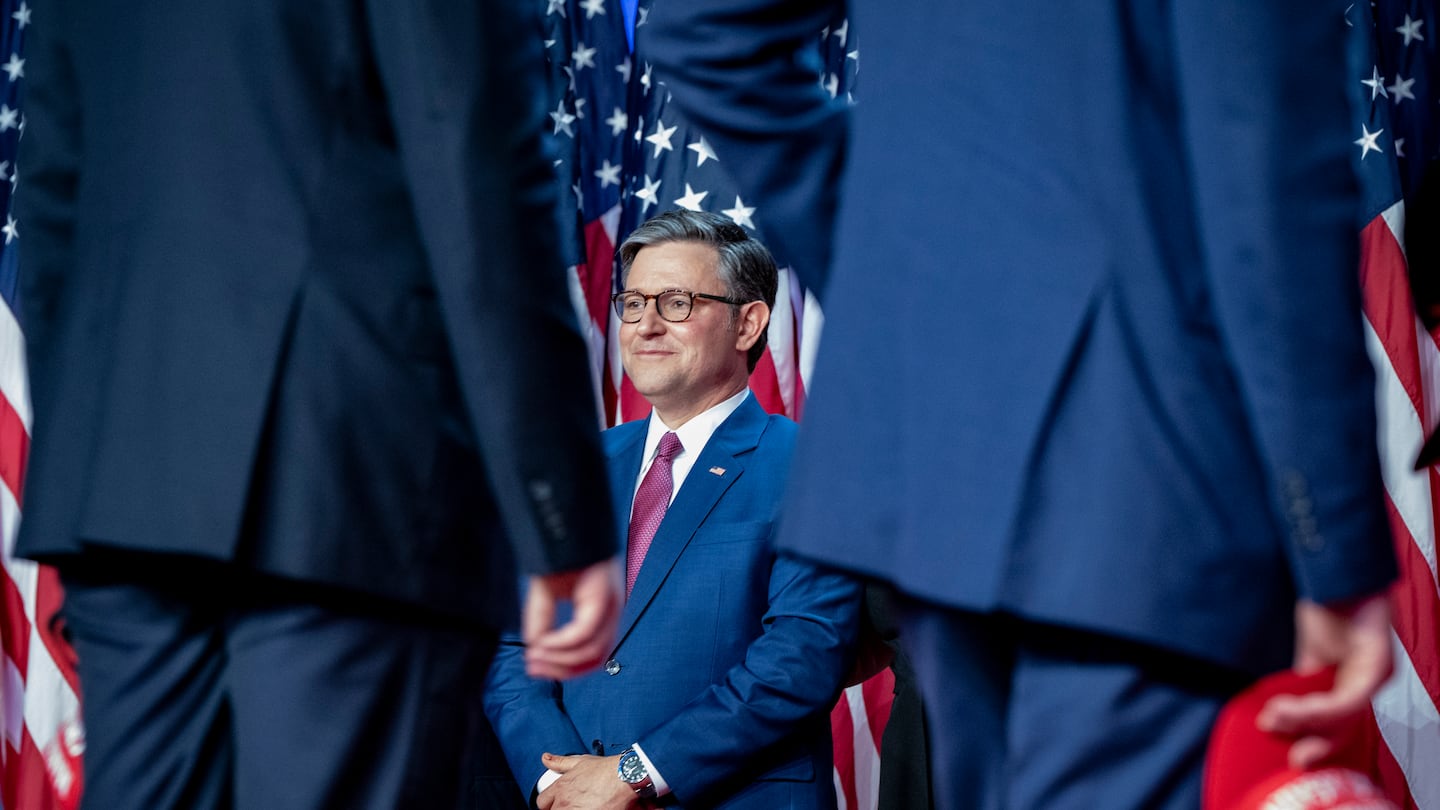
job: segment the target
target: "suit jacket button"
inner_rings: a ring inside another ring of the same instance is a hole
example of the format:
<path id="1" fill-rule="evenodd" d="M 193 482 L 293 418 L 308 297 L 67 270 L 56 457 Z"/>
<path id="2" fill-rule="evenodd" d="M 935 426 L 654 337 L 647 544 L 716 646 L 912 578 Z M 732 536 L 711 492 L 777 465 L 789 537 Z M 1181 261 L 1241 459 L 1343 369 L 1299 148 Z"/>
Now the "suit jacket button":
<path id="1" fill-rule="evenodd" d="M 606 661 L 604 665 L 604 669 L 607 674 L 613 676 L 619 673 L 621 669 L 620 663 L 613 658 Z"/>

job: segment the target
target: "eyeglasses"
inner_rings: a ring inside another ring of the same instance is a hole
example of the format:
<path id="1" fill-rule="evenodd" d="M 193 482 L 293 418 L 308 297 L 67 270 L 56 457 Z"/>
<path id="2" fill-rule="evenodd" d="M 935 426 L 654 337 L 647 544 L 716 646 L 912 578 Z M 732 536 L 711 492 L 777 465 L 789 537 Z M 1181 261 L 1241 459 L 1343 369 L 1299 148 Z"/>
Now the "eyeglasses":
<path id="1" fill-rule="evenodd" d="M 695 299 L 706 299 L 738 306 L 746 302 L 715 295 L 676 289 L 670 289 L 653 295 L 631 290 L 622 291 L 613 295 L 611 299 L 616 313 L 623 323 L 638 323 L 642 318 L 647 302 L 653 298 L 656 302 L 656 309 L 661 318 L 670 322 L 684 322 L 691 316 Z"/>

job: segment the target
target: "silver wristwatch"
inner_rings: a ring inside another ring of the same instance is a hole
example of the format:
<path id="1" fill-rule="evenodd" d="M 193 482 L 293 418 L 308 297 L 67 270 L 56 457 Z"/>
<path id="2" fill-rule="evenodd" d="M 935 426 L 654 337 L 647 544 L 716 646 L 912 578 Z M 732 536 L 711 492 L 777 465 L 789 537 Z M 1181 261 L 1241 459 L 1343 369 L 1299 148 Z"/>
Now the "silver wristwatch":
<path id="1" fill-rule="evenodd" d="M 640 798 L 651 799 L 656 797 L 657 793 L 650 775 L 638 753 L 631 747 L 621 753 L 618 765 L 618 777 L 630 786 Z"/>

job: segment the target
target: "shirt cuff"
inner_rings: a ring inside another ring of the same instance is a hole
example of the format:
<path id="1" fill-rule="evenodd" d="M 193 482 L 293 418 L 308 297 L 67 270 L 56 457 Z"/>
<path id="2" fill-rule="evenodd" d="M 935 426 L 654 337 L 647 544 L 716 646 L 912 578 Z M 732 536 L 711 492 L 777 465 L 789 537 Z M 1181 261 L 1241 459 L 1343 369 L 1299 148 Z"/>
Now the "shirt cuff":
<path id="1" fill-rule="evenodd" d="M 655 788 L 657 797 L 666 795 L 670 793 L 670 789 L 668 785 L 645 753 L 637 741 L 632 746 L 651 778 L 653 787 Z"/>
<path id="2" fill-rule="evenodd" d="M 536 793 L 537 795 L 552 785 L 563 775 L 553 770 L 548 769 L 539 779 L 536 786 Z"/>

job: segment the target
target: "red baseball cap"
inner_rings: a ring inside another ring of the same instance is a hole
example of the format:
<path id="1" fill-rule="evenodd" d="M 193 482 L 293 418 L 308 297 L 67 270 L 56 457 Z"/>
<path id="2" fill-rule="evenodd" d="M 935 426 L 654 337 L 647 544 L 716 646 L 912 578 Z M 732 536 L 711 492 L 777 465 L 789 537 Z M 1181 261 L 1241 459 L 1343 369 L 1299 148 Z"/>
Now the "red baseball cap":
<path id="1" fill-rule="evenodd" d="M 1352 733 L 1343 734 L 1336 750 L 1315 769 L 1304 771 L 1291 768 L 1286 760 L 1294 737 L 1261 731 L 1256 725 L 1256 717 L 1270 697 L 1280 694 L 1300 694 L 1328 690 L 1333 685 L 1334 668 L 1304 675 L 1289 671 L 1269 675 L 1232 699 L 1219 715 L 1211 737 L 1204 771 L 1202 810 L 1399 810 L 1371 778 L 1372 762 L 1361 718 Z"/>

